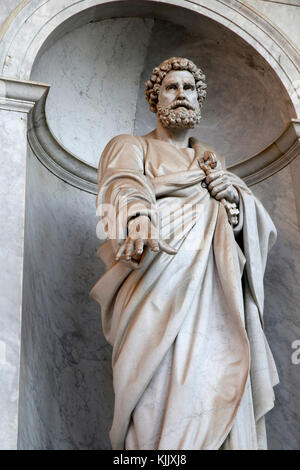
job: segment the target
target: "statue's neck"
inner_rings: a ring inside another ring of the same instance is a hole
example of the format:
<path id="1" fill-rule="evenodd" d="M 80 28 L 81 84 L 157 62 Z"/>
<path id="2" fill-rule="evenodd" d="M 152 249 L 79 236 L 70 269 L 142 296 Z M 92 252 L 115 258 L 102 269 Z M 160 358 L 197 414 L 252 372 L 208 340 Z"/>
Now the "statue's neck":
<path id="1" fill-rule="evenodd" d="M 185 148 L 189 147 L 189 143 L 190 129 L 172 128 L 167 128 L 163 127 L 159 119 L 157 123 L 157 128 L 153 131 L 151 133 L 152 136 L 157 139 L 168 142 L 174 146 L 178 148 Z"/>

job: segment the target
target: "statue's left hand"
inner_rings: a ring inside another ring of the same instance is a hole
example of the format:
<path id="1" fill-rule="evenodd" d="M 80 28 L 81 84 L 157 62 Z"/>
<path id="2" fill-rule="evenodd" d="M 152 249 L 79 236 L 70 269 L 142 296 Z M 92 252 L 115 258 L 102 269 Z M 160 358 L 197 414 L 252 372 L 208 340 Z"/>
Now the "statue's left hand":
<path id="1" fill-rule="evenodd" d="M 223 170 L 217 167 L 216 169 L 210 171 L 206 178 L 206 184 L 208 185 L 208 189 L 212 197 L 213 197 L 217 200 L 227 199 L 226 200 L 231 203 L 235 203 L 238 207 L 239 203 L 239 194 L 237 190 L 233 185 L 233 183 L 231 180 L 230 175 L 226 174 Z"/>

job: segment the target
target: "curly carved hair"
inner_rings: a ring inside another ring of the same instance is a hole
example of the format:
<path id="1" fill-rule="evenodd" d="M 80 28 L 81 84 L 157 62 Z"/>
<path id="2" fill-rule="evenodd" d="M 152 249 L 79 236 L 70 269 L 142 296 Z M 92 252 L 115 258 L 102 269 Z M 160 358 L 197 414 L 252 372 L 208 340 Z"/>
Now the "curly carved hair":
<path id="1" fill-rule="evenodd" d="M 165 60 L 157 67 L 153 69 L 151 78 L 145 82 L 146 87 L 145 92 L 147 102 L 148 101 L 151 111 L 155 113 L 157 112 L 157 106 L 160 87 L 165 76 L 172 70 L 186 70 L 192 73 L 195 80 L 196 87 L 198 94 L 198 100 L 200 107 L 202 106 L 206 96 L 206 89 L 205 76 L 200 68 L 199 68 L 189 59 L 177 57 L 172 57 L 166 60 Z"/>

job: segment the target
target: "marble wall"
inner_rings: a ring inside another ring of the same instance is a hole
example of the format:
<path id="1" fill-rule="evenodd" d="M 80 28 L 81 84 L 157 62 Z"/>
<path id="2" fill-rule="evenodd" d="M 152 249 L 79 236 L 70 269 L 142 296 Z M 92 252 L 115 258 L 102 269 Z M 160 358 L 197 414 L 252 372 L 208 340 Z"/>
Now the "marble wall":
<path id="1" fill-rule="evenodd" d="M 51 83 L 51 88 L 46 106 L 47 119 L 52 132 L 61 143 L 70 151 L 80 158 L 97 167 L 100 155 L 105 145 L 114 135 L 122 133 L 133 133 L 134 128 L 138 88 L 152 26 L 153 20 L 134 18 L 119 18 L 86 25 L 77 29 L 66 35 L 43 54 L 34 67 L 31 79 Z"/>
<path id="2" fill-rule="evenodd" d="M 300 12 L 300 4 L 299 0 L 282 0 L 278 1 L 268 0 L 245 0 L 248 4 L 255 8 L 276 25 L 289 37 L 298 48 L 300 48 L 300 30 L 299 26 Z"/>
<path id="3" fill-rule="evenodd" d="M 33 80 L 50 83 L 51 87 L 46 106 L 47 119 L 52 132 L 61 143 L 76 156 L 96 167 L 101 153 L 110 138 L 121 133 L 131 133 L 142 135 L 151 131 L 156 125 L 155 115 L 150 112 L 144 94 L 144 83 L 151 75 L 152 69 L 163 60 L 171 56 L 187 56 L 201 66 L 206 74 L 208 87 L 207 101 L 204 106 L 202 125 L 196 132 L 199 138 L 209 143 L 226 156 L 228 165 L 251 156 L 265 147 L 281 133 L 290 118 L 290 112 L 287 97 L 278 79 L 265 60 L 239 37 L 214 21 L 199 17 L 197 29 L 188 28 L 166 21 L 150 18 L 121 18 L 109 19 L 79 27 L 64 36 L 40 56 L 35 65 L 31 76 Z"/>
<path id="4" fill-rule="evenodd" d="M 82 26 L 64 36 L 41 56 L 35 65 L 31 78 L 50 83 L 52 87 L 47 106 L 47 114 L 52 131 L 66 147 L 80 158 L 96 166 L 102 149 L 109 138 L 121 132 L 145 133 L 155 126 L 155 118 L 148 110 L 143 94 L 143 83 L 154 65 L 169 55 L 187 55 L 203 66 L 208 78 L 209 91 L 199 135 L 227 156 L 228 163 L 250 155 L 272 140 L 282 128 L 290 115 L 287 98 L 275 75 L 261 58 L 239 38 L 209 19 L 199 20 L 199 31 L 190 31 L 166 21 L 136 18 L 120 18 L 115 21 L 107 20 Z M 27 165 L 27 180 L 23 290 L 22 344 L 19 407 L 19 449 L 109 449 L 108 431 L 111 423 L 113 398 L 111 370 L 111 350 L 102 336 L 99 306 L 88 297 L 88 292 L 102 272 L 103 267 L 95 255 L 99 242 L 96 235 L 95 197 L 68 185 L 47 171 L 29 151 Z M 267 417 L 269 448 L 274 449 L 297 449 L 300 445 L 300 423 L 299 365 L 293 364 L 291 343 L 300 338 L 300 326 L 298 321 L 300 258 L 298 177 L 300 170 L 299 159 L 277 174 L 252 188 L 269 211 L 278 229 L 278 240 L 270 255 L 266 276 L 265 329 L 278 366 L 281 383 L 276 387 L 276 406 Z M 8 150 L 13 141 L 24 141 L 25 123 L 15 111 L 13 119 L 21 119 L 11 127 L 9 114 L 0 133 L 0 137 L 5 144 L 0 184 L 2 218 L 10 229 L 0 234 L 9 248 L 1 252 L 2 263 L 15 277 L 18 290 L 8 295 L 9 289 L 1 285 L 2 298 L 7 302 L 4 309 L 10 315 L 0 316 L 0 410 L 6 409 L 14 414 L 0 415 L 0 446 L 14 448 L 17 425 L 18 397 L 18 357 L 20 311 L 23 255 L 22 211 L 25 187 L 18 183 L 18 172 L 25 171 L 24 145 L 13 157 Z M 269 5 L 261 0 L 248 0 L 300 43 L 294 20 L 296 9 L 289 6 Z M 0 23 L 18 2 L 14 0 L 9 7 L 0 2 Z M 15 207 L 10 210 L 5 201 L 12 202 Z"/>
<path id="5" fill-rule="evenodd" d="M 0 2 L 0 28 L 4 22 L 5 22 L 7 18 L 20 3 L 20 0 L 11 0 L 8 2 L 9 1 L 4 1 Z"/>
<path id="6" fill-rule="evenodd" d="M 274 389 L 276 398 L 275 407 L 266 417 L 269 449 L 295 450 L 300 448 L 300 395 L 299 390 L 300 364 L 294 364 L 292 360 L 292 342 L 300 339 L 299 307 L 300 303 L 300 237 L 292 179 L 291 164 L 272 177 L 252 187 L 253 192 L 262 202 L 272 217 L 278 232 L 278 239 L 270 253 L 265 276 L 265 331 L 277 365 L 280 382 Z"/>
<path id="7" fill-rule="evenodd" d="M 88 291 L 102 271 L 102 265 L 95 255 L 99 244 L 94 229 L 97 222 L 93 196 L 64 184 L 44 168 L 33 155 L 29 154 L 25 235 L 26 245 L 24 265 L 24 282 L 20 392 L 19 447 L 26 449 L 109 449 L 108 432 L 112 419 L 113 396 L 110 357 L 112 352 L 103 337 L 101 330 L 99 307 L 88 296 Z M 276 388 L 276 406 L 267 416 L 268 441 L 270 449 L 298 449 L 300 444 L 300 423 L 298 411 L 300 407 L 299 380 L 299 365 L 292 364 L 292 341 L 300 338 L 300 325 L 298 319 L 298 306 L 300 302 L 300 242 L 290 166 L 279 173 L 252 188 L 272 216 L 278 230 L 278 239 L 270 254 L 265 279 L 266 298 L 265 303 L 265 330 L 278 367 L 280 383 Z"/>
<path id="8" fill-rule="evenodd" d="M 0 450 L 7 449 L 15 449 L 17 445 L 18 398 L 19 376 L 20 338 L 22 283 L 24 235 L 25 187 L 26 165 L 26 114 L 21 112 L 0 109 L 0 131 L 1 153 L 0 176 L 0 217 L 1 221 L 0 240 L 0 264 L 1 268 L 0 289 L 0 408 L 1 412 L 0 419 Z"/>
<path id="9" fill-rule="evenodd" d="M 108 431 L 111 423 L 113 394 L 111 372 L 111 351 L 103 337 L 101 329 L 100 308 L 89 296 L 89 291 L 102 272 L 102 264 L 96 256 L 99 241 L 96 236 L 96 222 L 95 197 L 66 184 L 54 176 L 29 152 L 27 164 L 27 182 L 23 303 L 19 422 L 19 449 L 109 449 Z"/>

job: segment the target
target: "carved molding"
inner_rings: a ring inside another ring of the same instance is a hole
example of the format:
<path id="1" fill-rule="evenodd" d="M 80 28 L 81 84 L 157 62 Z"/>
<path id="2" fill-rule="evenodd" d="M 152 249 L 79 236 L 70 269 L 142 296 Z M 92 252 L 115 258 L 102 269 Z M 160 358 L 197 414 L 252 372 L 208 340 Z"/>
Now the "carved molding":
<path id="1" fill-rule="evenodd" d="M 10 77 L 28 80 L 35 60 L 44 47 L 61 35 L 80 25 L 103 18 L 119 16 L 147 16 L 151 10 L 158 16 L 160 10 L 172 6 L 182 7 L 183 14 L 186 9 L 193 11 L 196 22 L 198 14 L 206 16 L 224 25 L 244 39 L 252 46 L 266 59 L 274 70 L 285 87 L 296 110 L 300 114 L 300 98 L 297 86 L 299 78 L 300 62 L 299 52 L 289 39 L 269 20 L 248 4 L 238 0 L 172 0 L 79 0 L 75 2 L 71 0 L 54 0 L 47 2 L 40 0 L 24 1 L 14 10 L 0 29 L 0 73 Z"/>
<path id="2" fill-rule="evenodd" d="M 0 97 L 0 109 L 11 111 L 27 113 L 30 111 L 34 104 L 34 103 L 21 100 L 16 100 Z"/>
<path id="3" fill-rule="evenodd" d="M 45 105 L 49 89 L 48 89 L 37 103 L 30 113 L 28 121 L 28 138 L 29 144 L 33 152 L 43 165 L 59 178 L 73 186 L 90 193 L 97 194 L 97 169 L 84 162 L 63 147 L 55 138 L 51 132 L 47 123 L 45 112 Z"/>
<path id="4" fill-rule="evenodd" d="M 83 161 L 63 147 L 52 134 L 47 122 L 45 111 L 45 105 L 50 86 L 45 84 L 27 81 L 21 81 L 0 77 L 0 109 L 28 113 L 28 141 L 33 152 L 43 165 L 59 178 L 69 184 L 92 194 L 97 194 L 97 169 Z M 243 179 L 250 186 L 254 185 L 278 172 L 287 165 L 295 158 L 300 155 L 300 120 L 292 119 L 289 124 L 273 142 L 263 150 L 249 158 L 230 166 L 228 169 Z"/>
<path id="5" fill-rule="evenodd" d="M 97 194 L 97 169 L 72 154 L 59 143 L 52 134 L 47 123 L 45 112 L 45 105 L 49 87 L 29 114 L 28 131 L 28 138 L 30 146 L 36 156 L 51 172 L 64 181 L 80 189 L 93 194 Z M 228 169 L 244 179 L 247 184 L 251 186 L 271 176 L 275 173 L 279 171 L 293 160 L 296 156 L 300 154 L 300 120 L 293 119 L 278 138 L 264 150 L 245 160 L 232 165 Z"/>
<path id="6" fill-rule="evenodd" d="M 268 3 L 281 4 L 285 5 L 292 6 L 300 7 L 300 5 L 299 0 L 259 0 L 263 3 Z"/>
<path id="7" fill-rule="evenodd" d="M 0 29 L 0 69 L 7 78 L 0 79 L 0 109 L 29 113 L 29 125 L 28 138 L 31 148 L 42 163 L 53 173 L 66 182 L 83 190 L 93 193 L 97 192 L 97 172 L 95 168 L 77 158 L 64 148 L 51 133 L 45 117 L 45 101 L 50 86 L 28 81 L 34 62 L 44 47 L 60 35 L 77 26 L 106 17 L 116 16 L 118 12 L 125 16 L 135 14 L 142 16 L 155 7 L 172 6 L 179 6 L 193 11 L 196 17 L 201 14 L 223 24 L 251 44 L 271 65 L 284 85 L 296 110 L 300 111 L 300 101 L 296 87 L 299 79 L 300 61 L 299 52 L 289 39 L 270 21 L 249 5 L 240 0 L 211 0 L 208 5 L 207 0 L 132 0 L 128 1 L 104 0 L 79 0 L 75 2 L 71 0 L 45 2 L 41 0 L 24 1 L 14 10 Z M 276 140 L 264 150 L 248 159 L 234 165 L 229 169 L 246 180 L 249 185 L 253 185 L 279 171 L 299 154 L 299 121 L 292 119 L 290 124 Z"/>
<path id="8" fill-rule="evenodd" d="M 0 109 L 12 111 L 28 113 L 32 109 L 35 104 L 42 96 L 49 87 L 50 86 L 39 83 L 30 81 L 22 81 L 11 79 L 4 77 L 0 77 Z"/>
<path id="9" fill-rule="evenodd" d="M 268 146 L 263 150 L 249 158 L 230 166 L 228 169 L 243 179 L 244 179 L 248 186 L 254 185 L 278 172 L 287 165 L 300 154 L 300 120 L 296 119 L 292 119 L 288 125 L 278 137 Z"/>

